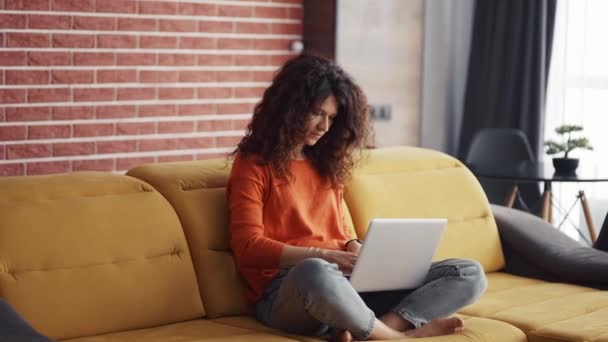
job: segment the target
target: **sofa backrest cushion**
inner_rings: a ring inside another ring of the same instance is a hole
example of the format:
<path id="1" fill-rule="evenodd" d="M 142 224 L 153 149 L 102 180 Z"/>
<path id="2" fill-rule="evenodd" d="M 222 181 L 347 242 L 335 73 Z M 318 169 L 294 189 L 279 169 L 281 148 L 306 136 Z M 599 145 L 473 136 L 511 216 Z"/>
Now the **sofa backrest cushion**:
<path id="1" fill-rule="evenodd" d="M 230 247 L 229 214 L 225 189 L 232 165 L 225 159 L 210 160 L 142 165 L 128 171 L 128 175 L 141 179 L 152 185 L 168 199 L 175 209 L 183 226 L 197 275 L 201 297 L 208 317 L 213 318 L 251 313 L 251 309 L 244 303 L 244 283 L 236 269 Z M 352 222 L 346 209 L 346 222 L 352 227 Z"/>
<path id="2" fill-rule="evenodd" d="M 178 219 L 171 205 L 149 185 L 131 177 L 102 172 L 82 172 L 47 176 L 0 177 L 0 295 L 37 330 L 53 339 L 65 339 L 161 325 L 200 317 L 204 314 L 186 241 Z"/>
<path id="3" fill-rule="evenodd" d="M 466 167 L 457 160 L 445 154 L 432 150 L 410 147 L 393 147 L 366 151 L 346 188 L 345 199 L 352 215 L 356 231 L 360 237 L 364 237 L 370 220 L 375 217 L 398 218 L 448 218 L 448 226 L 442 237 L 435 259 L 456 258 L 467 258 L 479 261 L 487 272 L 495 271 L 504 267 L 504 259 L 497 229 L 488 201 L 478 181 Z"/>

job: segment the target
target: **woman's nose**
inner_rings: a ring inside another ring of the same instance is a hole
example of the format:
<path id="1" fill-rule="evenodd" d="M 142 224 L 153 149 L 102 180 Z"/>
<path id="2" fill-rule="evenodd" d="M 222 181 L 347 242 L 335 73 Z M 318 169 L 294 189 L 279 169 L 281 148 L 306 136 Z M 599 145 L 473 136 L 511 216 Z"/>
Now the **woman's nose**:
<path id="1" fill-rule="evenodd" d="M 327 131 L 329 128 L 329 118 L 326 116 L 324 116 L 321 121 L 320 125 L 323 130 L 323 131 Z"/>

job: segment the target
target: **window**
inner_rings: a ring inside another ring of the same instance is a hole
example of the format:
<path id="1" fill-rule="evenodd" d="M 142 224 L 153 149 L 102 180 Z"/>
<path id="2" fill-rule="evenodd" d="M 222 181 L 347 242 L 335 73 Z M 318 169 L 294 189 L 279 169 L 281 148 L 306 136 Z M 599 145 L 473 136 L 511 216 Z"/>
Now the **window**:
<path id="1" fill-rule="evenodd" d="M 562 124 L 577 124 L 584 127 L 583 134 L 590 139 L 595 151 L 575 151 L 572 156 L 581 158 L 581 167 L 586 167 L 596 175 L 608 175 L 608 44 L 606 44 L 608 31 L 608 0 L 562 0 L 558 2 L 551 65 L 550 70 L 545 121 L 544 125 L 545 140 L 557 138 L 553 128 Z M 579 189 L 583 189 L 589 201 L 596 227 L 599 230 L 608 209 L 608 184 L 604 183 L 556 184 L 554 189 L 555 197 L 554 204 L 556 208 L 554 223 L 559 224 L 563 218 L 563 212 L 569 210 L 575 200 Z M 583 239 L 573 227 L 578 226 L 585 235 L 588 231 L 578 204 L 572 212 L 571 220 L 562 226 L 564 232 L 576 239 Z M 546 162 L 550 163 L 551 156 L 545 156 Z"/>

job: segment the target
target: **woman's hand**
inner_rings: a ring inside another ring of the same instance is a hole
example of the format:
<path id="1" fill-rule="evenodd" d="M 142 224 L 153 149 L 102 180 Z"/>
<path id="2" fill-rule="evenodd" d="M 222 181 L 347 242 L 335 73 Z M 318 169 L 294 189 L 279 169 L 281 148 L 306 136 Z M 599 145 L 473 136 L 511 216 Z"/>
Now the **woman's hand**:
<path id="1" fill-rule="evenodd" d="M 338 265 L 341 271 L 351 272 L 357 259 L 358 255 L 352 252 L 346 251 L 333 250 L 321 249 L 319 257 L 331 263 L 334 263 Z"/>
<path id="2" fill-rule="evenodd" d="M 349 242 L 346 247 L 346 251 L 349 252 L 354 253 L 358 256 L 362 247 L 362 245 L 359 241 L 355 240 L 354 240 L 350 242 Z"/>

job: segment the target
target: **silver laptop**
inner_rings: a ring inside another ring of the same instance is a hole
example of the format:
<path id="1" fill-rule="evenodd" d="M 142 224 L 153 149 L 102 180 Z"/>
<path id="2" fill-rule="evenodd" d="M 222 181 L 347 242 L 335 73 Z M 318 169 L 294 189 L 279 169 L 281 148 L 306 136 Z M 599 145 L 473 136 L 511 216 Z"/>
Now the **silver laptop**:
<path id="1" fill-rule="evenodd" d="M 447 219 L 385 219 L 377 218 L 370 222 L 366 238 L 355 265 L 350 278 L 351 285 L 358 292 L 396 290 L 417 288 L 423 283 L 429 269 L 443 231 L 447 223 Z"/>

